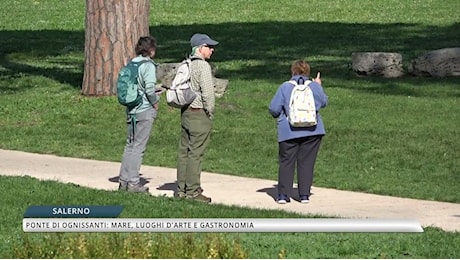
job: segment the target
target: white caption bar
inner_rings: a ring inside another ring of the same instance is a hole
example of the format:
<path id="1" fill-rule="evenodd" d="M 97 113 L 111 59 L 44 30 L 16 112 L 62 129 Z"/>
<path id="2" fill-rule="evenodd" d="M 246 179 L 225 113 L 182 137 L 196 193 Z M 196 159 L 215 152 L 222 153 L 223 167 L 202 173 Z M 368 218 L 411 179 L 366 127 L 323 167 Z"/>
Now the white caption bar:
<path id="1" fill-rule="evenodd" d="M 140 219 L 134 218 L 130 219 L 106 218 L 23 218 L 23 231 L 26 232 L 423 232 L 422 228 L 418 222 L 414 220 L 396 219 Z"/>

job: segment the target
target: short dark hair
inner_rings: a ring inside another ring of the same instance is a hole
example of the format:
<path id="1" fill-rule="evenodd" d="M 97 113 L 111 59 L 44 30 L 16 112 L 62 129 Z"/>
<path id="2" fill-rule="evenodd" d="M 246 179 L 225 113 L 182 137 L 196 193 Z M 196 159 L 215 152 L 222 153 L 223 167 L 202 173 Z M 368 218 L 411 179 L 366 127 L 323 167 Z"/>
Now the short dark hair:
<path id="1" fill-rule="evenodd" d="M 142 36 L 144 37 L 140 37 L 135 48 L 136 55 L 140 55 L 145 56 L 143 57 L 149 56 L 151 49 L 156 50 L 157 46 L 157 42 L 155 38 L 151 36 Z"/>

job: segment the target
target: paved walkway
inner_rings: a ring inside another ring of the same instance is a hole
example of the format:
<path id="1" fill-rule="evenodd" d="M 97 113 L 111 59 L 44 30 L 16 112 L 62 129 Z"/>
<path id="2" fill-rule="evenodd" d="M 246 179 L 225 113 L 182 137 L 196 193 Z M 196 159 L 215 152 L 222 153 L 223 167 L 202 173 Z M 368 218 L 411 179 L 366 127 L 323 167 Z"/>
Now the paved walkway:
<path id="1" fill-rule="evenodd" d="M 315 187 L 312 188 L 311 202 L 307 204 L 302 204 L 296 201 L 283 205 L 278 205 L 274 200 L 276 193 L 276 181 L 241 177 L 202 172 L 202 184 L 205 190 L 205 194 L 212 197 L 213 203 L 244 206 L 246 207 L 283 210 L 305 214 L 315 214 L 348 218 L 410 219 L 416 219 L 423 227 L 434 226 L 447 231 L 455 231 L 460 232 L 460 204 L 419 200 L 362 193 Z M 118 174 L 120 163 L 61 157 L 5 150 L 0 150 L 0 175 L 22 176 L 26 175 L 45 180 L 53 180 L 66 183 L 72 183 L 97 189 L 114 190 L 118 189 Z M 143 166 L 141 170 L 143 179 L 153 195 L 160 195 L 173 196 L 175 185 L 176 169 L 147 166 Z"/>

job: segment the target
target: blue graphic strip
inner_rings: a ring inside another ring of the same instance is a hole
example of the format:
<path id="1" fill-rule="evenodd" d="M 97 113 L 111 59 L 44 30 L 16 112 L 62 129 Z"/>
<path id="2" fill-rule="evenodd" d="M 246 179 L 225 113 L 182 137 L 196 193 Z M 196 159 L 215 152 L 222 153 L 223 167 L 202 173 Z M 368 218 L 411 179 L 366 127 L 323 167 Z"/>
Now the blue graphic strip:
<path id="1" fill-rule="evenodd" d="M 123 209 L 123 206 L 29 206 L 24 214 L 24 218 L 114 218 L 118 217 Z"/>

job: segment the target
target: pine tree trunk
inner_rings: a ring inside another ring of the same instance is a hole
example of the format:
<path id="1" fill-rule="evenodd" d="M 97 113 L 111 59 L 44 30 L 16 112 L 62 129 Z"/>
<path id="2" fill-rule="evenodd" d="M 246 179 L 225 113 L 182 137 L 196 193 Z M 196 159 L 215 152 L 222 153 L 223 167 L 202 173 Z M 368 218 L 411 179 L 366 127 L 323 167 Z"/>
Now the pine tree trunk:
<path id="1" fill-rule="evenodd" d="M 150 0 L 86 0 L 85 42 L 85 60 L 83 81 L 82 88 L 82 94 L 86 96 L 106 96 L 116 94 L 116 82 L 119 70 L 125 64 L 135 55 L 134 48 L 139 37 L 149 35 L 149 18 Z"/>

